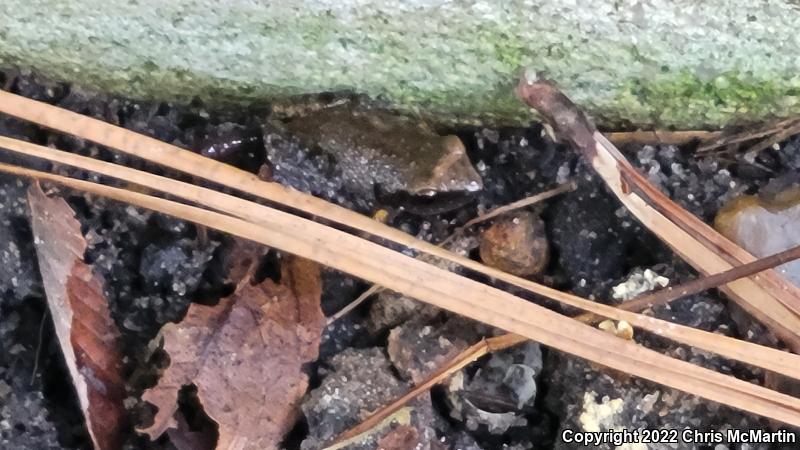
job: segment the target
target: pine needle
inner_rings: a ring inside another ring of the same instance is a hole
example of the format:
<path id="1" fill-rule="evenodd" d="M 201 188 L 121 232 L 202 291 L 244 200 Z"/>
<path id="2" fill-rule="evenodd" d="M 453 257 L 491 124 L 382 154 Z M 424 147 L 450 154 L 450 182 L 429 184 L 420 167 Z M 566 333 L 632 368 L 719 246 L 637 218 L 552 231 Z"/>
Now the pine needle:
<path id="1" fill-rule="evenodd" d="M 575 189 L 575 182 L 569 182 L 558 186 L 552 189 L 532 195 L 517 201 L 495 208 L 488 212 L 470 220 L 456 230 L 448 237 L 438 244 L 439 247 L 447 248 L 446 246 L 454 239 L 460 236 L 470 227 L 482 222 L 487 221 L 504 214 L 536 204 L 561 194 Z M 356 308 L 370 297 L 382 291 L 381 286 L 373 285 L 354 300 L 333 315 L 328 320 L 328 325 L 330 325 Z"/>
<path id="2" fill-rule="evenodd" d="M 463 316 L 469 317 L 596 363 L 737 408 L 752 412 L 795 426 L 800 426 L 800 400 L 778 392 L 666 356 L 571 319 L 507 293 L 332 228 L 281 211 L 271 210 L 263 223 L 255 224 L 239 218 L 136 192 L 0 163 L 0 171 L 50 182 L 160 212 L 307 258 Z M 791 372 L 797 371 L 796 355 L 782 352 L 776 363 L 781 366 L 787 363 Z M 709 342 L 724 339 L 740 342 L 710 333 L 701 332 Z M 753 344 L 742 343 L 756 348 L 756 352 L 778 351 Z"/>
<path id="3" fill-rule="evenodd" d="M 576 186 L 575 182 L 567 182 L 549 190 L 529 196 L 520 200 L 495 208 L 470 220 L 464 224 L 461 228 L 465 229 L 480 223 L 487 221 L 504 214 L 539 203 L 554 197 L 563 193 L 575 190 Z"/>
<path id="4" fill-rule="evenodd" d="M 647 181 L 616 148 L 595 128 L 575 105 L 549 81 L 522 79 L 517 89 L 520 98 L 544 116 L 561 138 L 565 139 L 588 161 L 610 189 L 634 216 L 646 227 L 702 274 L 718 273 L 756 260 L 754 256 L 720 234 L 711 227 L 681 207 Z M 800 349 L 800 288 L 790 283 L 776 271 L 768 270 L 756 277 L 739 279 L 719 288 L 728 296 L 787 343 L 797 353 Z"/>
<path id="5" fill-rule="evenodd" d="M 514 334 L 505 334 L 503 335 L 484 339 L 471 346 L 434 372 L 423 382 L 417 385 L 408 392 L 391 403 L 381 408 L 372 414 L 365 420 L 336 437 L 336 442 L 342 442 L 369 431 L 408 403 L 434 386 L 447 380 L 450 376 L 482 357 L 492 352 L 502 350 L 529 340 L 524 337 Z"/>
<path id="6" fill-rule="evenodd" d="M 800 400 L 777 392 L 668 357 L 571 319 L 502 291 L 316 222 L 208 189 L 119 166 L 45 148 L 17 142 L 27 153 L 48 152 L 46 158 L 147 186 L 225 213 L 216 212 L 136 192 L 7 165 L 0 166 L 3 171 L 59 183 L 69 187 L 158 211 L 310 259 L 433 305 L 509 331 L 599 364 L 716 401 L 795 425 L 800 425 Z M 0 109 L 56 129 L 70 130 L 81 137 L 124 150 L 161 164 L 272 200 L 278 203 L 403 244 L 584 310 L 647 327 L 654 319 L 598 304 L 512 276 L 443 250 L 342 208 L 272 183 L 266 183 L 249 174 L 178 148 L 99 121 L 6 93 L 0 93 Z M 799 366 L 796 355 L 664 322 L 653 330 L 678 341 L 796 377 Z"/>
<path id="7" fill-rule="evenodd" d="M 692 130 L 682 131 L 654 130 L 652 131 L 612 132 L 608 132 L 604 133 L 606 138 L 617 146 L 636 145 L 684 145 L 695 141 L 704 142 L 709 142 L 721 137 L 721 132 L 715 131 Z"/>
<path id="8" fill-rule="evenodd" d="M 342 434 L 336 441 L 348 439 L 367 431 L 421 394 L 428 391 L 434 386 L 447 380 L 450 376 L 488 353 L 503 350 L 528 340 L 524 337 L 510 333 L 482 340 L 463 351 L 442 365 L 424 381 L 418 384 L 403 396 L 379 409 L 359 424 Z M 800 258 L 800 245 L 722 273 L 696 279 L 686 283 L 641 296 L 620 305 L 623 309 L 631 311 L 640 311 L 710 289 L 737 279 L 751 275 L 796 259 Z M 592 314 L 582 314 L 575 318 L 585 323 L 592 323 L 602 319 Z"/>
<path id="9" fill-rule="evenodd" d="M 5 137 L 0 137 L 0 147 L 25 154 L 93 171 L 97 173 L 150 188 L 260 225 L 272 225 L 277 218 L 303 220 L 304 225 L 316 231 L 302 236 L 310 240 L 320 232 L 331 232 L 338 240 L 316 240 L 320 246 L 334 246 L 338 249 L 360 243 L 375 251 L 384 251 L 388 249 L 338 230 L 264 206 L 206 188 L 122 166 Z M 496 276 L 532 293 L 543 293 L 548 298 L 598 316 L 627 322 L 633 326 L 688 345 L 714 352 L 726 357 L 751 364 L 795 378 L 800 379 L 800 356 L 715 334 L 598 303 L 556 290 L 500 271 L 470 260 L 464 259 L 475 265 L 477 271 L 485 275 Z M 0 165 L 0 170 L 10 171 L 14 166 Z M 297 253 L 278 245 L 271 245 L 291 253 Z M 341 270 L 346 270 L 331 264 L 323 263 Z M 393 266 L 388 266 L 384 271 L 394 270 Z M 404 293 L 387 285 L 382 285 L 399 292 Z M 477 320 L 487 321 L 479 317 L 471 317 Z M 422 265 L 434 266 L 420 261 Z"/>

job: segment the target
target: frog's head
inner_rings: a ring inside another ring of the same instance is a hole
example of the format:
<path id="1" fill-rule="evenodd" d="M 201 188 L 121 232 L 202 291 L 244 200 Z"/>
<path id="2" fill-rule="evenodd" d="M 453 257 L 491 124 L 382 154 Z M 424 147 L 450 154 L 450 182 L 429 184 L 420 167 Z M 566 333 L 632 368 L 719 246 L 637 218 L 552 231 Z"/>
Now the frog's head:
<path id="1" fill-rule="evenodd" d="M 440 192 L 476 192 L 483 188 L 482 180 L 467 156 L 465 147 L 457 136 L 449 135 L 440 138 L 436 144 L 443 146 L 445 150 L 442 157 L 433 165 L 428 176 L 418 180 L 410 193 L 415 195 L 432 196 Z"/>

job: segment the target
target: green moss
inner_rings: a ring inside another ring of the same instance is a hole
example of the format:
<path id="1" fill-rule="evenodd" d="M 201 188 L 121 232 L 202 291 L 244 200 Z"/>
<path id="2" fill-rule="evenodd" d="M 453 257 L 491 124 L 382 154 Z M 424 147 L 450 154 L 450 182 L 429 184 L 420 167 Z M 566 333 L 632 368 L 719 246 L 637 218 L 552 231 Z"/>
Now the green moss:
<path id="1" fill-rule="evenodd" d="M 797 115 L 800 104 L 800 88 L 792 84 L 794 80 L 783 79 L 776 82 L 758 81 L 744 81 L 741 74 L 730 72 L 707 81 L 685 71 L 677 74 L 663 75 L 654 80 L 631 79 L 614 93 L 612 101 L 582 104 L 595 120 L 606 127 L 613 127 L 648 124 L 680 128 L 693 127 L 716 127 L 733 122 L 744 122 Z M 218 78 L 182 70 L 167 70 L 149 60 L 125 72 L 108 72 L 100 68 L 85 66 L 79 73 L 81 83 L 121 95 L 141 97 L 142 92 L 150 93 L 151 97 L 167 101 L 187 102 L 196 97 L 223 108 L 245 105 L 271 98 L 302 94 L 304 90 Z M 471 91 L 458 89 L 433 91 L 402 83 L 386 86 L 384 91 L 372 93 L 401 110 L 419 114 L 434 119 L 448 118 L 445 122 L 475 122 L 478 115 L 483 123 L 517 124 L 529 122 L 533 116 L 512 94 L 515 79 L 511 78 L 508 83 L 498 85 L 486 91 Z M 39 71 L 48 76 L 59 77 L 73 67 L 66 62 L 62 65 L 52 65 Z M 521 52 L 510 51 L 505 62 L 512 64 L 525 58 Z"/>
<path id="2" fill-rule="evenodd" d="M 698 3 L 689 21 L 681 4 L 663 0 L 642 3 L 640 15 L 635 17 L 615 0 L 597 0 L 590 9 L 552 0 L 468 1 L 456 10 L 443 1 L 349 0 L 325 3 L 312 0 L 288 2 L 260 2 L 229 0 L 223 8 L 211 0 L 178 0 L 161 4 L 154 12 L 120 0 L 42 0 L 38 2 L 8 0 L 7 14 L 0 16 L 0 65 L 34 69 L 48 76 L 131 97 L 185 102 L 197 96 L 214 107 L 261 105 L 270 100 L 325 91 L 351 91 L 381 100 L 397 110 L 420 114 L 442 122 L 518 124 L 530 121 L 531 114 L 511 93 L 524 65 L 553 79 L 600 124 L 609 128 L 625 125 L 686 128 L 715 127 L 734 121 L 751 121 L 800 114 L 800 61 L 795 57 L 800 38 L 794 31 L 800 12 L 779 2 L 763 9 L 746 8 L 747 0 Z"/>
<path id="3" fill-rule="evenodd" d="M 529 65 L 534 58 L 535 52 L 528 43 L 522 40 L 511 31 L 484 26 L 478 26 L 474 32 L 476 41 L 485 42 L 491 50 L 488 54 L 501 65 L 503 73 L 512 73 L 522 67 Z"/>
<path id="4" fill-rule="evenodd" d="M 794 85 L 791 78 L 771 80 L 756 80 L 743 73 L 731 71 L 706 80 L 686 70 L 675 74 L 665 74 L 652 80 L 630 80 L 618 94 L 617 100 L 620 104 L 628 106 L 634 114 L 629 117 L 620 115 L 620 119 L 635 122 L 649 122 L 669 126 L 681 127 L 688 123 L 698 126 L 714 127 L 733 122 L 744 122 L 789 116 L 797 113 L 798 98 L 800 98 L 800 88 Z"/>

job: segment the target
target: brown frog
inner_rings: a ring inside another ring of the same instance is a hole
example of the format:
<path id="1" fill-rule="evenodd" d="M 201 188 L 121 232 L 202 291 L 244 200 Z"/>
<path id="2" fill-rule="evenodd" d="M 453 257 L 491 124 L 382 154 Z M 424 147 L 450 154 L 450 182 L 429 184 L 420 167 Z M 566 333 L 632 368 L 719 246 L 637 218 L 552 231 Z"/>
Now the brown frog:
<path id="1" fill-rule="evenodd" d="M 467 193 L 482 190 L 482 180 L 467 157 L 464 146 L 457 136 L 439 136 L 427 124 L 380 110 L 345 104 L 316 111 L 280 124 L 271 122 L 265 125 L 264 141 L 275 179 L 293 186 L 342 203 L 355 202 L 357 209 L 372 209 L 378 194 L 406 193 L 415 196 L 431 197 L 441 193 Z"/>

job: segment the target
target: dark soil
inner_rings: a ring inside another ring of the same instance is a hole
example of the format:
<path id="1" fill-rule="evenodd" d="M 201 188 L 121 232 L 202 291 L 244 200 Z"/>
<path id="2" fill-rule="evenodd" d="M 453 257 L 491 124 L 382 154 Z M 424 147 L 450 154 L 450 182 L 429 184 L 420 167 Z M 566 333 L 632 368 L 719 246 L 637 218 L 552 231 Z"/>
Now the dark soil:
<path id="1" fill-rule="evenodd" d="M 328 196 L 310 183 L 295 186 L 369 214 L 379 207 L 388 211 L 391 225 L 436 243 L 479 212 L 534 194 L 573 178 L 579 189 L 533 208 L 544 218 L 553 257 L 539 282 L 604 301 L 611 298 L 610 289 L 637 269 L 651 268 L 674 283 L 695 276 L 690 269 L 634 220 L 573 153 L 545 137 L 539 124 L 526 129 L 491 129 L 469 128 L 440 131 L 457 133 L 467 146 L 470 158 L 483 178 L 485 190 L 470 196 L 424 199 L 401 196 L 377 197 L 378 205 L 364 205 L 357 192 Z M 538 363 L 526 362 L 536 369 L 538 394 L 523 406 L 517 404 L 519 392 L 505 392 L 491 369 L 520 363 L 531 356 L 509 353 L 481 362 L 466 372 L 465 390 L 435 389 L 426 414 L 436 416 L 424 425 L 449 448 L 522 449 L 568 448 L 556 443 L 558 430 L 577 426 L 587 395 L 598 403 L 620 398 L 625 410 L 608 427 L 693 427 L 707 428 L 768 426 L 761 419 L 649 383 L 599 371 L 584 362 L 547 349 L 540 355 Z M 121 332 L 130 410 L 136 424 L 148 421 L 149 408 L 137 399 L 143 390 L 155 383 L 159 359 L 150 357 L 148 344 L 164 323 L 180 320 L 191 302 L 212 304 L 231 291 L 224 281 L 224 255 L 231 242 L 227 236 L 157 214 L 72 191 L 61 191 L 76 211 L 90 246 L 85 259 L 104 277 L 112 315 Z M 76 449 L 90 446 L 52 327 L 37 268 L 25 197 L 27 181 L 2 175 L 0 179 L 0 389 L 0 448 Z M 187 106 L 142 102 L 104 96 L 27 75 L 0 72 L 0 84 L 10 91 L 101 119 L 183 147 L 215 155 L 255 173 L 266 159 L 260 125 L 268 111 L 212 112 L 199 103 Z M 708 222 L 726 200 L 740 193 L 752 193 L 774 178 L 800 170 L 800 138 L 782 144 L 782 151 L 766 151 L 749 160 L 735 155 L 695 158 L 692 147 L 626 148 L 629 158 L 658 186 L 685 207 Z M 409 383 L 384 358 L 388 329 L 374 331 L 365 305 L 327 331 L 319 362 L 311 368 L 313 388 L 336 385 L 330 374 L 339 371 L 358 372 L 347 358 L 361 357 L 377 361 L 375 377 L 394 380 L 384 389 L 386 400 L 403 391 Z M 733 321 L 724 301 L 712 292 L 686 299 L 656 311 L 657 316 L 740 337 L 750 324 Z M 61 135 L 0 115 L 0 134 L 162 173 L 158 168 L 72 137 Z M 314 415 L 317 390 L 302 407 L 308 418 L 301 420 L 285 444 L 287 448 L 315 448 L 312 443 L 354 422 L 349 418 Z M 367 284 L 332 270 L 324 271 L 323 310 L 330 315 L 356 297 Z M 740 376 L 758 379 L 762 374 L 646 336 L 646 343 L 669 354 Z M 125 447 L 140 449 L 173 449 L 166 436 L 154 443 L 132 431 Z M 73 170 L 1 154 L 0 159 L 74 175 Z M 502 416 L 512 424 L 499 432 L 486 418 L 486 410 Z M 448 323 L 447 314 L 432 314 L 419 327 Z M 496 395 L 480 397 L 469 386 L 488 392 L 487 383 L 496 387 Z M 487 332 L 476 326 L 474 335 Z"/>

